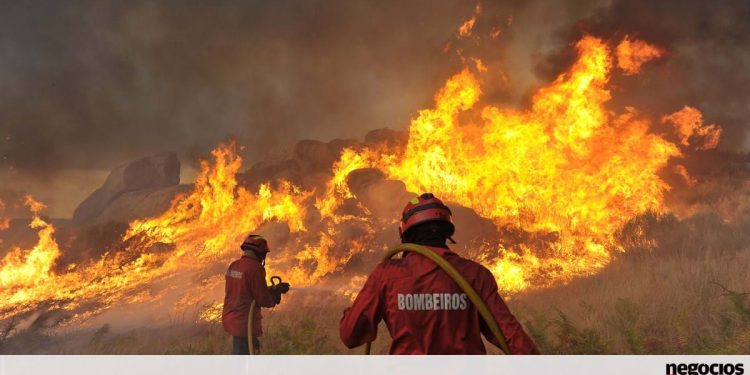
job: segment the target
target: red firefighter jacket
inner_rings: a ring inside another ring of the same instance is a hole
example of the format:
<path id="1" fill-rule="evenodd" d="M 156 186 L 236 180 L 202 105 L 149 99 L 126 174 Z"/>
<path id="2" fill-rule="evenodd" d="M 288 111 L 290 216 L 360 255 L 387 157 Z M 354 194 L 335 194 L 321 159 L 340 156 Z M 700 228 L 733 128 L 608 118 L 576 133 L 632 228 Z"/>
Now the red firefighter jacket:
<path id="1" fill-rule="evenodd" d="M 256 305 L 253 314 L 253 335 L 259 338 L 262 334 L 261 322 L 262 316 L 260 312 L 260 307 L 274 307 L 275 303 L 266 283 L 266 276 L 264 266 L 254 257 L 245 255 L 231 264 L 225 276 L 226 283 L 225 290 L 225 296 L 222 314 L 222 321 L 225 331 L 234 336 L 248 337 L 248 316 L 251 303 L 255 299 Z"/>
<path id="2" fill-rule="evenodd" d="M 453 280 L 432 261 L 419 254 L 409 253 L 402 258 L 384 261 L 375 268 L 350 308 L 346 309 L 340 322 L 340 338 L 347 347 L 353 348 L 375 340 L 379 322 L 384 319 L 393 341 L 390 350 L 390 354 L 486 354 L 481 334 L 498 347 L 499 344 L 467 296 Z M 510 311 L 499 295 L 496 281 L 488 269 L 475 262 L 460 257 L 446 248 L 429 247 L 442 256 L 462 274 L 487 305 L 498 323 L 512 354 L 539 354 L 537 347 Z"/>

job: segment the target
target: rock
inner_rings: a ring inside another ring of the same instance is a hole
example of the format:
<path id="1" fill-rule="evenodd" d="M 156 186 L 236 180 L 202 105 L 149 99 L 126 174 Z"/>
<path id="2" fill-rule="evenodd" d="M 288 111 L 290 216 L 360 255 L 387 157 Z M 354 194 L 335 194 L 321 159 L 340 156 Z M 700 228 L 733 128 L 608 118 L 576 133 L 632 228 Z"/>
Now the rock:
<path id="1" fill-rule="evenodd" d="M 418 194 L 408 191 L 403 182 L 399 181 L 386 179 L 383 173 L 377 169 L 367 168 L 353 171 L 348 177 L 347 182 L 348 186 L 359 202 L 371 212 L 375 218 L 387 220 L 398 220 L 406 203 Z M 497 229 L 491 220 L 483 218 L 471 209 L 451 202 L 445 202 L 452 211 L 453 221 L 456 227 L 454 239 L 463 245 L 468 244 L 473 244 L 484 239 L 492 239 L 497 238 Z"/>
<path id="2" fill-rule="evenodd" d="M 111 222 L 116 222 L 127 223 L 135 219 L 142 219 L 156 216 L 164 212 L 170 208 L 172 200 L 179 194 L 189 194 L 193 189 L 195 185 L 177 185 L 169 187 L 146 189 L 126 192 L 113 199 L 97 217 L 92 222 L 96 224 L 103 224 Z"/>
<path id="3" fill-rule="evenodd" d="M 452 213 L 453 222 L 456 228 L 456 231 L 453 237 L 459 244 L 459 247 L 476 243 L 482 240 L 491 240 L 497 238 L 497 230 L 492 220 L 487 219 L 480 216 L 472 209 L 450 202 L 446 202 Z"/>
<path id="4" fill-rule="evenodd" d="M 382 182 L 385 178 L 385 174 L 377 168 L 364 168 L 363 169 L 353 170 L 347 177 L 347 184 L 350 190 L 357 196 L 363 195 L 370 189 L 372 185 Z"/>
<path id="5" fill-rule="evenodd" d="M 348 177 L 347 182 L 350 189 L 355 196 L 376 218 L 388 220 L 398 219 L 406 202 L 415 196 L 415 194 L 408 192 L 403 182 L 394 180 L 387 180 L 382 172 L 376 169 L 370 168 L 353 171 Z"/>
<path id="6" fill-rule="evenodd" d="M 104 211 L 110 203 L 125 193 L 139 190 L 172 187 L 179 184 L 180 172 L 180 162 L 175 153 L 165 153 L 136 160 L 118 167 L 111 172 L 104 184 L 80 204 L 73 213 L 73 220 L 77 225 L 93 222 Z"/>
<path id="7" fill-rule="evenodd" d="M 340 156 L 344 149 L 349 148 L 357 149 L 361 146 L 361 142 L 355 139 L 332 139 L 328 144 L 329 149 L 333 154 L 335 160 L 338 160 Z"/>
<path id="8" fill-rule="evenodd" d="M 389 147 L 404 147 L 408 141 L 408 132 L 404 131 L 398 131 L 386 128 L 369 131 L 365 136 L 365 142 L 369 144 L 383 144 Z"/>
<path id="9" fill-rule="evenodd" d="M 325 172 L 317 172 L 308 174 L 303 176 L 300 181 L 300 187 L 307 191 L 325 191 L 327 184 L 331 178 L 331 173 L 327 171 Z"/>
<path id="10" fill-rule="evenodd" d="M 297 143 L 294 149 L 293 157 L 299 165 L 301 170 L 306 173 L 329 169 L 335 160 L 336 156 L 330 149 L 328 144 L 323 142 L 311 140 L 304 140 Z"/>
<path id="11" fill-rule="evenodd" d="M 306 190 L 320 190 L 325 189 L 326 182 L 330 179 L 331 172 L 333 165 L 338 159 L 343 148 L 357 148 L 361 146 L 361 142 L 351 139 L 335 139 L 327 143 L 313 140 L 301 140 L 295 146 L 291 158 L 287 160 L 268 162 L 263 161 L 256 163 L 248 170 L 238 175 L 238 183 L 251 191 L 256 191 L 259 184 L 271 181 L 286 180 Z"/>

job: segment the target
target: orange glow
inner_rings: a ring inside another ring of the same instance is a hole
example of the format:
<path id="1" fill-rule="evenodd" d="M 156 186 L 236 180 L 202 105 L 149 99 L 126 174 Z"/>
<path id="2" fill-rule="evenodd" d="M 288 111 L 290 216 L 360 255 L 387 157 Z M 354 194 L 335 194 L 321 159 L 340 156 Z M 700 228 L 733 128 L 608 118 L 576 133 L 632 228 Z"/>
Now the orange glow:
<path id="1" fill-rule="evenodd" d="M 401 158 L 365 149 L 360 154 L 392 178 L 403 181 L 409 190 L 415 192 L 429 191 L 444 199 L 473 209 L 482 216 L 491 219 L 501 228 L 510 227 L 548 239 L 541 247 L 500 239 L 499 244 L 485 246 L 483 263 L 493 271 L 503 289 L 513 291 L 543 286 L 596 272 L 610 262 L 612 251 L 619 251 L 611 235 L 629 219 L 648 210 L 663 210 L 663 193 L 670 187 L 657 176 L 671 158 L 681 156 L 679 148 L 665 139 L 649 132 L 650 124 L 633 109 L 615 115 L 603 107 L 611 97 L 607 85 L 612 68 L 611 51 L 602 40 L 587 35 L 576 44 L 578 59 L 571 69 L 534 94 L 530 110 L 519 110 L 478 104 L 481 96 L 480 82 L 467 68 L 453 76 L 436 95 L 434 108 L 420 111 L 409 127 L 409 142 Z M 462 122 L 461 118 L 480 118 L 480 123 Z"/>
<path id="2" fill-rule="evenodd" d="M 466 37 L 471 36 L 473 27 L 476 21 L 476 19 L 473 15 L 469 20 L 466 21 L 460 26 L 458 31 L 459 37 Z"/>
<path id="3" fill-rule="evenodd" d="M 218 303 L 218 302 L 204 307 L 198 317 L 198 321 L 213 322 L 221 322 L 222 315 L 223 303 Z"/>
<path id="4" fill-rule="evenodd" d="M 687 170 L 684 165 L 677 165 L 674 169 L 675 173 L 681 177 L 685 183 L 687 185 L 691 187 L 694 186 L 697 182 L 697 180 L 692 177 Z"/>
<path id="5" fill-rule="evenodd" d="M 630 40 L 628 36 L 625 36 L 621 43 L 617 46 L 616 51 L 618 66 L 627 75 L 631 75 L 639 73 L 641 66 L 648 61 L 662 57 L 665 52 L 660 48 L 640 40 Z"/>
<path id="6" fill-rule="evenodd" d="M 490 38 L 492 39 L 496 39 L 502 35 L 502 31 L 500 28 L 494 27 L 493 28 L 490 33 Z"/>
<path id="7" fill-rule="evenodd" d="M 31 227 L 39 230 L 37 245 L 31 250 L 14 249 L 4 258 L 0 267 L 0 319 L 35 309 L 43 304 L 74 310 L 84 301 L 97 301 L 88 314 L 105 309 L 116 302 L 133 303 L 156 299 L 161 295 L 141 288 L 166 278 L 189 275 L 218 262 L 225 263 L 236 255 L 236 249 L 243 236 L 269 221 L 284 222 L 292 232 L 305 231 L 302 221 L 306 210 L 301 204 L 310 194 L 301 192 L 288 182 L 280 181 L 276 189 L 263 184 L 256 194 L 236 185 L 235 175 L 242 163 L 233 142 L 221 145 L 213 151 L 214 163 L 201 162 L 201 171 L 192 193 L 176 198 L 168 211 L 158 217 L 132 222 L 123 239 L 121 248 L 85 265 L 71 266 L 60 274 L 54 271 L 55 261 L 60 254 L 59 247 L 53 237 L 54 228 L 38 216 L 44 206 L 28 197 L 27 204 L 35 214 Z M 214 278 L 214 284 L 224 280 Z M 86 315 L 75 315 L 82 320 Z"/>
<path id="8" fill-rule="evenodd" d="M 1 199 L 0 202 L 0 231 L 7 230 L 10 226 L 10 219 L 6 217 L 2 216 L 4 212 L 5 208 L 5 204 Z M 1 239 L 0 243 L 2 243 Z"/>
<path id="9" fill-rule="evenodd" d="M 481 4 L 476 4 L 474 14 L 459 27 L 458 32 L 458 38 L 464 38 L 472 36 L 472 31 L 475 24 L 478 16 L 482 14 L 482 9 Z"/>
<path id="10" fill-rule="evenodd" d="M 605 107 L 611 97 L 608 86 L 616 55 L 620 69 L 625 59 L 620 51 L 624 42 L 638 46 L 644 42 L 624 40 L 614 51 L 603 40 L 587 35 L 574 45 L 578 56 L 571 68 L 532 94 L 530 107 L 521 109 L 498 106 L 483 102 L 481 79 L 468 67 L 451 76 L 434 96 L 434 106 L 418 111 L 408 127 L 408 144 L 398 148 L 345 148 L 332 166 L 329 180 L 320 191 L 304 191 L 286 180 L 270 181 L 252 192 L 236 182 L 243 163 L 234 142 L 222 143 L 212 153 L 212 161 L 204 161 L 192 192 L 176 197 L 167 211 L 158 216 L 131 222 L 120 244 L 99 258 L 79 265 L 56 265 L 61 251 L 54 238 L 55 228 L 39 217 L 44 206 L 28 198 L 26 203 L 34 213 L 31 227 L 39 231 L 37 244 L 31 249 L 14 248 L 0 262 L 0 319 L 44 308 L 60 308 L 76 311 L 72 320 L 82 320 L 117 303 L 138 304 L 160 301 L 169 293 L 180 293 L 171 305 L 175 309 L 203 306 L 198 319 L 216 321 L 221 305 L 211 294 L 221 290 L 225 267 L 239 255 L 238 245 L 245 236 L 272 222 L 284 225 L 287 244 L 273 248 L 267 264 L 267 275 L 279 275 L 296 286 L 319 285 L 333 280 L 333 276 L 351 279 L 350 285 L 338 288 L 337 293 L 350 297 L 366 277 L 344 267 L 357 255 L 373 250 L 375 234 L 393 229 L 393 221 L 376 220 L 349 188 L 348 176 L 362 168 L 377 168 L 390 179 L 402 181 L 411 193 L 432 192 L 445 201 L 470 208 L 493 223 L 502 235 L 481 245 L 476 259 L 492 271 L 505 293 L 545 287 L 597 272 L 608 264 L 620 248 L 612 236 L 626 222 L 645 211 L 664 211 L 664 192 L 670 188 L 659 176 L 671 159 L 683 156 L 681 147 L 711 148 L 717 145 L 722 130 L 715 125 L 703 125 L 701 112 L 689 106 L 660 120 L 674 125 L 680 142 L 673 143 L 651 131 L 651 122 L 632 108 L 616 114 Z M 469 57 L 464 62 L 474 63 L 478 72 L 489 70 L 480 59 Z M 639 66 L 648 59 L 632 51 L 629 58 Z M 467 29 L 470 34 L 476 16 L 482 11 L 479 6 Z"/>
<path id="11" fill-rule="evenodd" d="M 39 229 L 39 239 L 36 245 L 31 249 L 25 251 L 15 246 L 0 262 L 0 289 L 4 290 L 1 294 L 6 294 L 6 291 L 18 291 L 8 298 L 7 303 L 13 303 L 28 296 L 27 289 L 35 285 L 49 282 L 54 276 L 52 269 L 55 261 L 60 255 L 59 247 L 52 237 L 56 229 L 40 217 L 40 213 L 46 206 L 36 201 L 30 196 L 26 196 L 25 205 L 32 211 L 33 217 L 29 225 L 30 228 Z"/>
<path id="12" fill-rule="evenodd" d="M 704 125 L 701 112 L 694 108 L 687 106 L 677 112 L 663 117 L 662 122 L 671 123 L 675 126 L 675 130 L 682 146 L 691 146 L 691 137 L 694 142 L 699 140 L 699 144 L 692 144 L 696 149 L 703 150 L 716 148 L 721 137 L 722 129 L 715 124 Z"/>
<path id="13" fill-rule="evenodd" d="M 471 60 L 475 65 L 476 70 L 481 73 L 483 72 L 487 72 L 489 70 L 488 69 L 480 59 L 476 58 L 471 58 Z"/>

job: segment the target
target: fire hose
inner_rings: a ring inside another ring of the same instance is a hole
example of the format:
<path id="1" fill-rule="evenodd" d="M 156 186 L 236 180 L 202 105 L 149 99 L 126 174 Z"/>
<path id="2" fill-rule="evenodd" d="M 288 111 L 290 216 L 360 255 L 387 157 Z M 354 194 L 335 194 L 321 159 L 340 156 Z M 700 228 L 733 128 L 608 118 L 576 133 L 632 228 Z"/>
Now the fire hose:
<path id="1" fill-rule="evenodd" d="M 253 325 L 254 307 L 255 309 L 256 302 L 254 299 L 251 303 L 250 308 L 248 315 L 248 325 L 247 329 L 248 335 L 248 346 L 250 355 L 255 355 L 259 354 L 259 348 L 255 348 L 255 343 Z M 273 276 L 270 278 L 271 282 L 271 287 L 282 283 L 281 277 L 277 276 Z"/>
<path id="2" fill-rule="evenodd" d="M 248 325 L 247 329 L 248 333 L 248 346 L 250 355 L 256 355 L 256 349 L 254 344 L 253 321 L 254 310 L 256 302 L 257 301 L 253 300 L 250 306 L 248 317 Z"/>
<path id="3" fill-rule="evenodd" d="M 499 327 L 499 326 L 489 309 L 482 299 L 468 282 L 451 264 L 442 257 L 427 247 L 415 244 L 401 244 L 391 249 L 384 255 L 383 260 L 387 260 L 401 252 L 413 252 L 424 256 L 431 260 L 450 276 L 467 295 L 470 300 L 476 307 L 481 316 L 500 345 L 500 349 L 506 354 L 510 354 L 505 338 Z M 365 354 L 369 355 L 371 350 L 371 341 L 365 345 Z"/>
<path id="4" fill-rule="evenodd" d="M 510 354 L 505 338 L 492 314 L 487 306 L 478 294 L 463 276 L 447 261 L 442 257 L 427 247 L 415 244 L 401 244 L 391 249 L 384 255 L 383 260 L 387 260 L 401 252 L 413 252 L 424 256 L 431 260 L 450 276 L 467 295 L 470 300 L 476 307 L 481 316 L 500 345 L 500 349 L 506 354 Z M 248 319 L 248 346 L 250 355 L 258 354 L 257 349 L 254 344 L 253 325 L 253 313 L 256 302 L 254 299 L 251 304 Z M 280 276 L 271 276 L 271 286 L 282 283 Z M 370 354 L 371 350 L 371 341 L 365 345 L 365 354 Z"/>

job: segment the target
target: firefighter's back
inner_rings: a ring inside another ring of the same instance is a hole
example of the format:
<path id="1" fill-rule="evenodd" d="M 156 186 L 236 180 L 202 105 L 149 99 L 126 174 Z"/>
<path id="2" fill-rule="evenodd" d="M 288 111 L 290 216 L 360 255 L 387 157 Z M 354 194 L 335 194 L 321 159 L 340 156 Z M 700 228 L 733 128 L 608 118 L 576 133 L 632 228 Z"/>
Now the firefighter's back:
<path id="1" fill-rule="evenodd" d="M 384 319 L 393 339 L 391 354 L 482 354 L 486 352 L 480 333 L 480 316 L 468 297 L 451 277 L 430 260 L 418 254 L 410 254 L 401 259 L 395 259 L 384 262 L 379 266 L 378 274 L 384 293 Z M 444 257 L 476 288 L 480 288 L 489 271 L 475 262 L 462 258 L 446 248 L 431 248 Z"/>
<path id="2" fill-rule="evenodd" d="M 247 286 L 245 278 L 254 268 L 251 260 L 245 257 L 243 257 L 231 263 L 226 273 L 225 296 L 222 315 L 222 319 L 225 330 L 234 336 L 247 336 L 247 326 L 248 314 L 253 297 Z"/>

